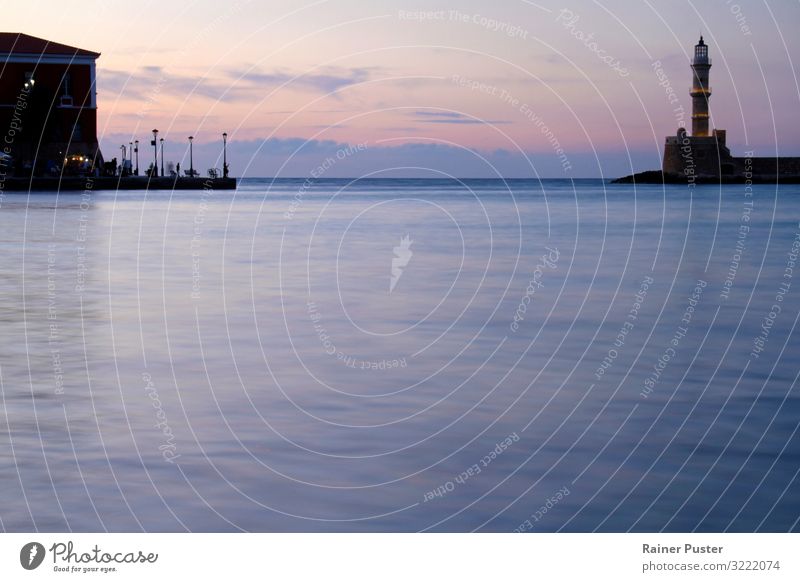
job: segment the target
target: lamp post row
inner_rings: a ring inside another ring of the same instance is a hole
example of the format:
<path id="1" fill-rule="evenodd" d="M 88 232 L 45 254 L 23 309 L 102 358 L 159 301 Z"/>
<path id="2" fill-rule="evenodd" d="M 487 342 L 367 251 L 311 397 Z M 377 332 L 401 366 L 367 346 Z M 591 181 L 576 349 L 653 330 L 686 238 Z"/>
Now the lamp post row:
<path id="1" fill-rule="evenodd" d="M 158 153 L 158 146 L 160 143 L 161 149 L 160 177 L 164 177 L 165 172 L 164 165 L 164 138 L 158 138 L 159 129 L 152 129 L 153 137 L 151 144 L 154 149 L 154 159 L 152 173 L 159 174 Z M 139 176 L 139 139 L 129 143 L 127 149 L 124 143 L 121 147 L 124 167 L 126 160 L 129 160 L 133 167 L 133 156 L 135 153 L 135 166 L 134 175 Z M 225 131 L 222 135 L 223 139 L 223 177 L 227 178 L 229 174 L 229 170 L 227 162 L 227 139 L 228 135 Z M 194 136 L 188 136 L 190 161 L 189 176 L 194 178 L 193 157 L 193 144 Z"/>
<path id="2" fill-rule="evenodd" d="M 161 145 L 161 177 L 164 178 L 164 138 L 158 138 L 158 129 L 153 129 L 153 139 L 149 142 L 153 149 L 153 171 L 158 176 L 158 146 Z M 131 165 L 133 167 L 133 154 L 136 154 L 136 168 L 134 172 L 135 177 L 139 175 L 139 139 L 128 143 L 128 148 L 123 144 L 120 148 L 122 151 L 122 161 L 124 166 L 126 160 L 130 159 Z M 222 133 L 222 178 L 228 178 L 228 132 Z M 194 135 L 189 135 L 189 176 L 194 177 Z"/>
<path id="3" fill-rule="evenodd" d="M 139 140 L 128 142 L 127 148 L 125 144 L 123 144 L 119 147 L 122 153 L 122 159 L 121 174 L 124 174 L 127 165 L 131 174 L 138 176 L 139 172 L 138 161 L 138 152 Z M 136 162 L 135 169 L 133 163 L 135 153 Z"/>

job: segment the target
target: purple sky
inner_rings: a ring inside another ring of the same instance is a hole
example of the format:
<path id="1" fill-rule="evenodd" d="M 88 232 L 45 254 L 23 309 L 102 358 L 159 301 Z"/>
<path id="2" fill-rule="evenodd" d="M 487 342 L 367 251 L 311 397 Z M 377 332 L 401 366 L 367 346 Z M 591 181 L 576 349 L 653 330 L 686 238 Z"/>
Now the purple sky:
<path id="1" fill-rule="evenodd" d="M 663 138 L 677 129 L 681 105 L 690 126 L 689 54 L 701 33 L 711 48 L 712 126 L 728 130 L 728 142 L 735 156 L 750 148 L 758 155 L 800 155 L 800 96 L 795 65 L 800 58 L 800 41 L 795 32 L 800 16 L 799 2 L 603 2 L 455 1 L 401 2 L 380 0 L 199 2 L 81 2 L 16 2 L 4 8 L 4 28 L 98 51 L 98 94 L 101 141 L 106 158 L 119 154 L 119 145 L 137 138 L 147 143 L 155 126 L 167 140 L 166 157 L 188 167 L 187 136 L 195 135 L 195 167 L 221 166 L 221 133 L 227 130 L 234 175 L 307 176 L 321 165 L 327 178 L 367 174 L 534 177 L 608 177 L 659 167 Z"/>

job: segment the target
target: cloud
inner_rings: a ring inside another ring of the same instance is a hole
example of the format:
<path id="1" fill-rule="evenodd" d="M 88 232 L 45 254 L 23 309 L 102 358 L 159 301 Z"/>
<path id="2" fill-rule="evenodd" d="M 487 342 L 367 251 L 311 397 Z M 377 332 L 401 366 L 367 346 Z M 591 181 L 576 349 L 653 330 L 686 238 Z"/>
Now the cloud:
<path id="1" fill-rule="evenodd" d="M 423 110 L 414 112 L 413 115 L 420 117 L 429 117 L 453 118 L 457 119 L 465 117 L 463 114 L 455 112 L 433 111 L 425 111 Z"/>
<path id="2" fill-rule="evenodd" d="M 455 112 L 437 111 L 427 111 L 423 110 L 412 113 L 413 117 L 417 118 L 418 122 L 423 123 L 454 124 L 473 124 L 488 125 L 507 124 L 511 122 L 505 120 L 492 120 L 476 119 L 460 113 Z"/>
<path id="3" fill-rule="evenodd" d="M 197 95 L 217 101 L 229 102 L 249 98 L 251 93 L 244 88 L 214 79 L 171 74 L 161 67 L 155 66 L 146 66 L 132 72 L 105 69 L 98 76 L 98 87 L 100 91 L 107 92 L 124 98 L 148 101 L 157 101 L 160 96 L 173 96 L 182 99 Z"/>
<path id="4" fill-rule="evenodd" d="M 100 91 L 129 99 L 156 101 L 159 95 L 172 96 L 183 100 L 191 96 L 200 96 L 216 101 L 229 102 L 262 99 L 265 87 L 276 87 L 284 85 L 290 89 L 326 94 L 333 94 L 346 87 L 369 80 L 372 69 L 362 68 L 345 69 L 341 68 L 327 68 L 311 74 L 297 73 L 283 70 L 268 72 L 250 68 L 226 69 L 221 77 L 210 77 L 173 74 L 159 66 L 144 66 L 132 72 L 108 69 L 103 69 L 98 76 L 98 86 Z"/>
<path id="5" fill-rule="evenodd" d="M 320 72 L 308 73 L 294 73 L 286 71 L 265 72 L 249 68 L 245 70 L 237 69 L 228 69 L 226 73 L 228 77 L 238 83 L 244 82 L 258 87 L 287 85 L 285 86 L 326 93 L 333 93 L 345 87 L 364 82 L 370 78 L 371 70 L 367 68 L 342 69 L 338 68 L 326 68 Z"/>
<path id="6" fill-rule="evenodd" d="M 229 147 L 237 150 L 256 153 L 260 155 L 269 155 L 286 156 L 299 153 L 318 156 L 326 156 L 332 154 L 343 148 L 347 148 L 348 144 L 330 140 L 307 139 L 299 137 L 281 138 L 274 137 L 266 139 L 238 140 L 230 142 Z"/>

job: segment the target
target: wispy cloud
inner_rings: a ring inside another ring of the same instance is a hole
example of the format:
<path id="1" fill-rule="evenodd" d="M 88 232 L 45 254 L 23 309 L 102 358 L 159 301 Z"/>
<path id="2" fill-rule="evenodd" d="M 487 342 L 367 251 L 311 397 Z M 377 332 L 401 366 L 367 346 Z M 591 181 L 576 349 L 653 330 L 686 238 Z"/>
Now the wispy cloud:
<path id="1" fill-rule="evenodd" d="M 194 96 L 206 97 L 211 100 L 229 102 L 250 98 L 250 92 L 244 87 L 240 87 L 222 80 L 184 75 L 175 75 L 158 66 L 146 66 L 133 72 L 104 69 L 98 77 L 98 87 L 100 92 L 107 92 L 127 99 L 156 100 L 161 95 L 172 96 L 184 99 Z"/>
<path id="2" fill-rule="evenodd" d="M 421 110 L 413 113 L 413 115 L 420 117 L 429 117 L 446 118 L 457 119 L 466 117 L 463 114 L 455 112 L 437 111 L 431 111 Z"/>
<path id="3" fill-rule="evenodd" d="M 338 68 L 329 68 L 311 73 L 298 73 L 281 70 L 272 72 L 265 72 L 257 69 L 250 68 L 246 69 L 228 69 L 225 74 L 237 83 L 244 83 L 260 87 L 285 85 L 290 87 L 327 93 L 333 93 L 345 87 L 366 81 L 371 77 L 371 69 L 365 68 L 342 69 Z"/>
<path id="4" fill-rule="evenodd" d="M 372 70 L 365 68 L 329 68 L 311 73 L 294 72 L 281 70 L 271 72 L 247 67 L 232 68 L 224 71 L 221 77 L 210 77 L 174 74 L 158 66 L 146 66 L 132 72 L 108 69 L 103 69 L 98 82 L 100 91 L 131 99 L 147 99 L 159 95 L 167 95 L 185 99 L 191 96 L 200 96 L 216 101 L 229 102 L 263 98 L 264 88 L 284 86 L 288 89 L 326 94 L 334 94 L 341 89 L 368 80 Z"/>
<path id="5" fill-rule="evenodd" d="M 477 124 L 481 125 L 485 124 L 489 125 L 506 124 L 511 122 L 504 120 L 492 120 L 478 119 L 456 112 L 419 110 L 412 113 L 412 116 L 416 118 L 418 122 L 423 123 L 454 124 Z"/>

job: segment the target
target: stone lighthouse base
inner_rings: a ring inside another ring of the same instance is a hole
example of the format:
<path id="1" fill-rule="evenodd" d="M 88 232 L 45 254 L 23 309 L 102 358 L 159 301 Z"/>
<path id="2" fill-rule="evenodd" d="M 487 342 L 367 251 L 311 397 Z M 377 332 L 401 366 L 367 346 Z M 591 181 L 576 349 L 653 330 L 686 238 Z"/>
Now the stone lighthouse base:
<path id="1" fill-rule="evenodd" d="M 688 136 L 682 127 L 675 136 L 666 137 L 662 170 L 648 171 L 613 180 L 612 183 L 698 183 L 702 184 L 715 183 L 743 183 L 749 181 L 753 183 L 800 183 L 800 157 L 754 157 L 751 152 L 746 152 L 746 157 L 733 157 L 726 145 L 726 130 L 714 130 L 711 136 L 705 137 Z"/>

